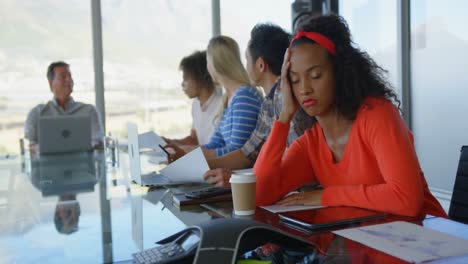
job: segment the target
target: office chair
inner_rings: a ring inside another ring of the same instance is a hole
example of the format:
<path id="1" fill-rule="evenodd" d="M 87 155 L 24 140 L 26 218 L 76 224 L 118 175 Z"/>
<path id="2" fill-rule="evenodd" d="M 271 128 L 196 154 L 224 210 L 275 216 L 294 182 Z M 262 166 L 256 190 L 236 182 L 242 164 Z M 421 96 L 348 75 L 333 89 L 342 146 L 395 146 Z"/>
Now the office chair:
<path id="1" fill-rule="evenodd" d="M 468 146 L 462 146 L 461 151 L 460 158 L 457 171 L 449 212 L 449 217 L 453 220 L 468 224 Z"/>

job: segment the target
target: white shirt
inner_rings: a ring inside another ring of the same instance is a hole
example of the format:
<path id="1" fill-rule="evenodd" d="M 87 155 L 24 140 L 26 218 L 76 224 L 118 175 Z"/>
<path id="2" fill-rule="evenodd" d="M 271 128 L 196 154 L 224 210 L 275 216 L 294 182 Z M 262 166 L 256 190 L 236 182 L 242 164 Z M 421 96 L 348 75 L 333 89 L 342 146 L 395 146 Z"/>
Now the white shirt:
<path id="1" fill-rule="evenodd" d="M 38 143 L 38 126 L 39 118 L 43 116 L 79 115 L 90 115 L 91 119 L 92 145 L 94 146 L 103 142 L 104 135 L 102 123 L 96 109 L 93 105 L 79 102 L 75 102 L 72 97 L 65 105 L 65 111 L 60 107 L 54 98 L 45 104 L 39 104 L 30 111 L 27 118 L 25 126 L 25 137 L 29 140 L 30 144 L 34 144 Z"/>
<path id="2" fill-rule="evenodd" d="M 222 98 L 222 89 L 216 88 L 212 94 L 206 102 L 202 105 L 200 104 L 200 100 L 197 98 L 193 100 L 192 105 L 192 118 L 193 120 L 192 127 L 196 132 L 198 140 L 198 145 L 204 145 L 209 142 L 214 130 L 214 118 L 220 110 Z"/>

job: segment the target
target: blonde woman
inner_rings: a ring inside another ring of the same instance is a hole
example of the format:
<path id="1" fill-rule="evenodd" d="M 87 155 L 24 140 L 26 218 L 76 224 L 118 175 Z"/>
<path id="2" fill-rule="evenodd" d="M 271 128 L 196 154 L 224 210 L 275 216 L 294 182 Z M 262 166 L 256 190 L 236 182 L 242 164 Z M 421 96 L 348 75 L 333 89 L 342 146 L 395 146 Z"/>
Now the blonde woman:
<path id="1" fill-rule="evenodd" d="M 224 92 L 222 106 L 219 113 L 215 118 L 215 129 L 208 144 L 202 146 L 206 157 L 214 157 L 221 156 L 241 148 L 248 139 L 255 128 L 258 116 L 261 106 L 263 100 L 261 91 L 250 84 L 249 78 L 240 58 L 240 54 L 238 45 L 232 38 L 225 36 L 218 36 L 211 39 L 207 48 L 207 65 L 208 71 L 215 82 L 224 88 Z M 185 151 L 173 144 L 169 144 L 165 147 L 174 149 L 175 153 L 171 155 L 170 159 L 174 160 L 185 154 Z"/>

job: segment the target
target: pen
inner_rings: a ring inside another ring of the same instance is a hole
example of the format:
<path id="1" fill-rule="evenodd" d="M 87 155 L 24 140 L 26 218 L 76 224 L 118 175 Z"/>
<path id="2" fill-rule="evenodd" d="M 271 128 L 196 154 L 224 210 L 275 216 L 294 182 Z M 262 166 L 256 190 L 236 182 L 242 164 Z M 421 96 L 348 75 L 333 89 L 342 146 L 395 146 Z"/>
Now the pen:
<path id="1" fill-rule="evenodd" d="M 166 153 L 169 158 L 170 156 L 170 155 L 168 151 L 166 150 L 165 149 L 162 145 L 161 147 L 161 144 L 158 144 L 159 147 Z"/>

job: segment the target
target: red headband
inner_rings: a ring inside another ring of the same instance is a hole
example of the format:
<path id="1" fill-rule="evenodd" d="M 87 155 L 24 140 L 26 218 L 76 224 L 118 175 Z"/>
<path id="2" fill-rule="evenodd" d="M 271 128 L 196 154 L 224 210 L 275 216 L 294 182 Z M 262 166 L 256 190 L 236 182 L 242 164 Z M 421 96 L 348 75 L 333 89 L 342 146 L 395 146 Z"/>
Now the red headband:
<path id="1" fill-rule="evenodd" d="M 330 39 L 323 35 L 319 33 L 315 32 L 308 32 L 301 30 L 299 30 L 294 38 L 291 40 L 290 45 L 291 46 L 293 42 L 302 37 L 305 37 L 316 42 L 318 44 L 324 48 L 330 53 L 335 56 L 336 56 L 336 52 L 335 45 Z"/>

